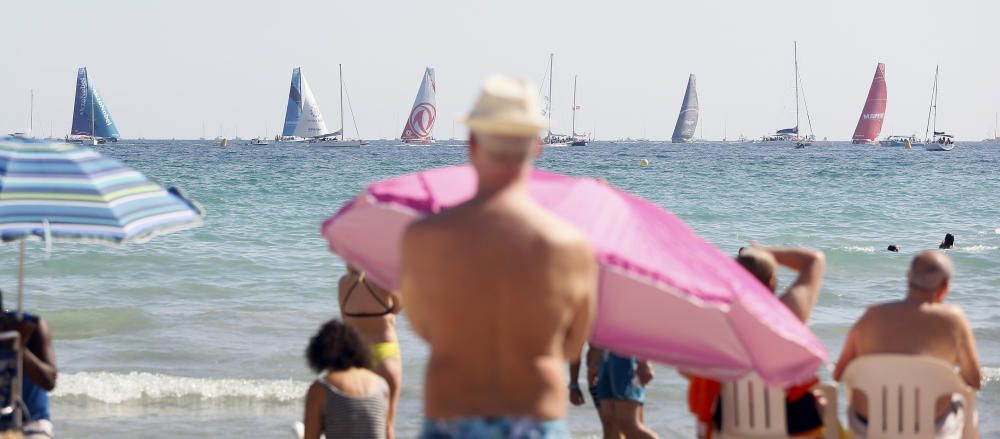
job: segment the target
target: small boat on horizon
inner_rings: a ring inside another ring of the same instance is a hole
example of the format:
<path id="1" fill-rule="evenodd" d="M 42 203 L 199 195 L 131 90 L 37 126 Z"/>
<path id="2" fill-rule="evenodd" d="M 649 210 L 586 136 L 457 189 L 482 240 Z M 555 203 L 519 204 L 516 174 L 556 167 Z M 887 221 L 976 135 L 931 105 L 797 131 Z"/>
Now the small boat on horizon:
<path id="1" fill-rule="evenodd" d="M 406 144 L 434 144 L 433 130 L 436 119 L 436 87 L 435 72 L 432 67 L 427 67 L 425 71 L 414 102 L 399 139 Z"/>
<path id="2" fill-rule="evenodd" d="M 915 134 L 908 136 L 896 135 L 890 136 L 878 142 L 881 146 L 892 147 L 906 147 L 908 141 L 910 147 L 917 145 L 921 145 L 922 143 Z"/>
<path id="3" fill-rule="evenodd" d="M 779 129 L 773 134 L 765 135 L 752 143 L 769 143 L 788 144 L 798 149 L 813 145 L 815 138 L 812 127 L 811 118 L 805 97 L 804 90 L 801 94 L 801 100 L 806 114 L 810 132 L 809 136 L 800 136 L 800 89 L 802 89 L 799 71 L 797 53 L 797 40 L 793 44 L 793 56 L 795 91 L 795 105 L 796 125 L 791 128 Z M 824 140 L 821 144 L 826 145 L 830 144 Z"/>

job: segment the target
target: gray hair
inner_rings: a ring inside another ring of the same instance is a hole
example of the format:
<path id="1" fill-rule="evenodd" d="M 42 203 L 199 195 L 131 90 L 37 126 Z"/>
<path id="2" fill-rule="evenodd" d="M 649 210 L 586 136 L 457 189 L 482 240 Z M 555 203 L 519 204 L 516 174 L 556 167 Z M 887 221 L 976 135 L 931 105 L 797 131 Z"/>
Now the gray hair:
<path id="1" fill-rule="evenodd" d="M 949 257 L 941 252 L 933 251 L 920 252 L 913 260 L 908 275 L 908 285 L 910 290 L 922 293 L 933 293 L 950 281 L 953 270 L 952 263 Z"/>

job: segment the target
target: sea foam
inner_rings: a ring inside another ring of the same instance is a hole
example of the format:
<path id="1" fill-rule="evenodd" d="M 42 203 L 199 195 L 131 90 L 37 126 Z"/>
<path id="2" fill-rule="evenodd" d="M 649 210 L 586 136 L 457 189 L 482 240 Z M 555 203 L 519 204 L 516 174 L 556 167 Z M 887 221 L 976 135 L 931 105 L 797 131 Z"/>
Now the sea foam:
<path id="1" fill-rule="evenodd" d="M 132 401 L 195 398 L 202 401 L 221 400 L 229 399 L 280 402 L 296 401 L 304 397 L 309 383 L 287 380 L 265 380 L 222 378 L 202 378 L 182 377 L 142 372 L 119 373 L 103 372 L 79 372 L 75 373 L 60 374 L 58 385 L 51 396 L 56 399 L 63 398 L 82 397 L 110 404 L 120 404 Z"/>

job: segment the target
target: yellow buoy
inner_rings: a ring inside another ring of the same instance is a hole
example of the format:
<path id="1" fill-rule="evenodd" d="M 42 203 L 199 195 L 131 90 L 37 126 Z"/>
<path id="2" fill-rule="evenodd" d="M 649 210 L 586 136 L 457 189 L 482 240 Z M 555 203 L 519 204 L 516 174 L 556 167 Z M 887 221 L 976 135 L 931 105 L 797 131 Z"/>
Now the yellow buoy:
<path id="1" fill-rule="evenodd" d="M 904 144 L 906 149 L 912 149 L 912 145 L 911 141 L 907 139 L 908 140 L 904 140 Z"/>
<path id="2" fill-rule="evenodd" d="M 220 147 L 224 148 L 228 146 L 228 139 L 226 138 L 222 138 L 219 145 Z"/>
<path id="3" fill-rule="evenodd" d="M 640 165 L 644 167 L 649 165 L 651 163 L 646 159 L 641 159 L 639 163 Z"/>

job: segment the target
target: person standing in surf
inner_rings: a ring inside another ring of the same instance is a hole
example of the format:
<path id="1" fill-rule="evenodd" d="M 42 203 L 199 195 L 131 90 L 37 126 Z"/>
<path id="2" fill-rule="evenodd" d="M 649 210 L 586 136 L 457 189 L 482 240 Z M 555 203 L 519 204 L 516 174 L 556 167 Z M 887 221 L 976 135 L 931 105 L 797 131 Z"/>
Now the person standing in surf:
<path id="1" fill-rule="evenodd" d="M 577 360 L 590 330 L 595 310 L 597 267 L 594 254 L 582 233 L 536 204 L 526 187 L 535 157 L 540 153 L 539 134 L 546 126 L 537 101 L 536 88 L 525 80 L 494 76 L 487 79 L 467 122 L 471 132 L 467 153 L 479 183 L 473 199 L 409 225 L 402 241 L 401 290 L 412 329 L 431 346 L 424 390 L 425 421 L 421 438 L 485 437 L 500 438 L 516 437 L 569 438 L 564 419 L 569 406 L 564 369 L 567 360 Z"/>
<path id="2" fill-rule="evenodd" d="M 394 423 L 396 410 L 399 400 L 402 381 L 402 366 L 401 353 L 396 332 L 396 316 L 401 310 L 399 296 L 375 284 L 353 266 L 348 265 L 347 272 L 339 281 L 339 302 L 343 321 L 356 330 L 368 348 L 371 361 L 369 368 L 385 379 L 389 386 L 389 404 L 386 421 L 387 439 L 394 439 Z"/>

